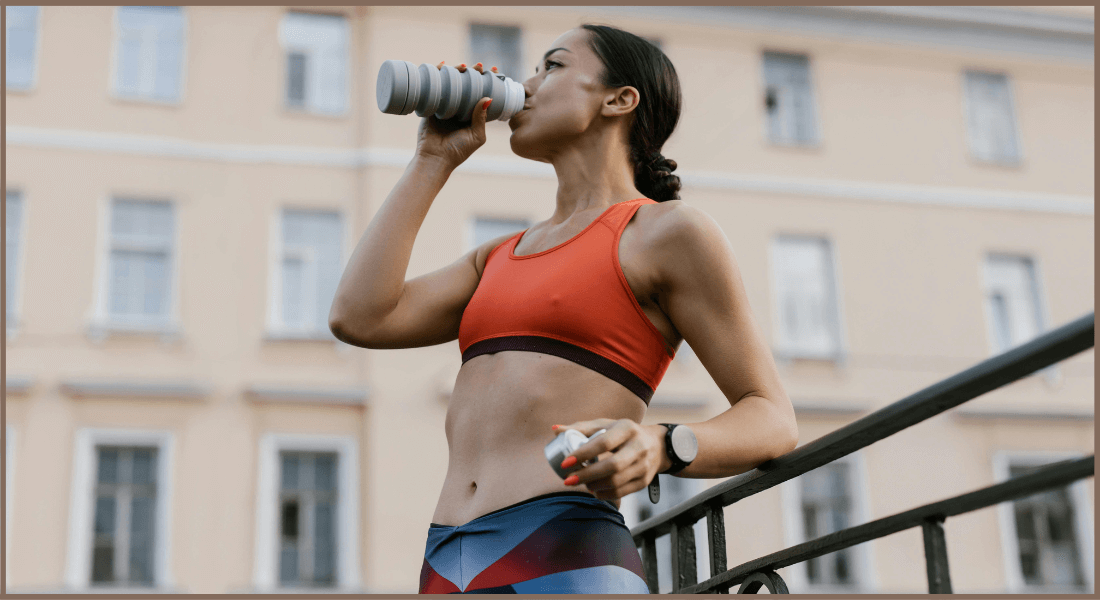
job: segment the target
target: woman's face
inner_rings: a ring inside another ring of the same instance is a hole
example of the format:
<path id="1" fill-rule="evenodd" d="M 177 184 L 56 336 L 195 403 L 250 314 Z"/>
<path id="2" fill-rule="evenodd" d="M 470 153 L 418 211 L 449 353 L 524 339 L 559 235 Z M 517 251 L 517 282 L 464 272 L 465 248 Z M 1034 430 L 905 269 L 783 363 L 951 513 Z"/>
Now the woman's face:
<path id="1" fill-rule="evenodd" d="M 567 146 L 587 131 L 600 114 L 603 102 L 615 91 L 603 86 L 599 81 L 605 67 L 588 45 L 588 31 L 578 28 L 564 33 L 552 44 L 536 69 L 536 74 L 523 83 L 526 92 L 525 109 L 508 121 L 513 132 L 509 140 L 513 152 L 522 157 L 545 162 L 558 150 Z"/>

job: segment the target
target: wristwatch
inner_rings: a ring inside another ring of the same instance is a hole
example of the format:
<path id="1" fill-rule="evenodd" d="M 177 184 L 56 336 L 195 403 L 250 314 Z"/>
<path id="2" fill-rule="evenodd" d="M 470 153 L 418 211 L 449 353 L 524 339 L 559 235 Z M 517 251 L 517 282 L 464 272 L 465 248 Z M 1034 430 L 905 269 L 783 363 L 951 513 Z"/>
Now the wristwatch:
<path id="1" fill-rule="evenodd" d="M 698 451 L 698 445 L 697 438 L 689 427 L 676 424 L 660 423 L 666 427 L 665 444 L 666 453 L 672 463 L 669 469 L 663 473 L 674 475 L 688 466 L 696 458 Z"/>
<path id="2" fill-rule="evenodd" d="M 687 466 L 696 458 L 698 451 L 697 439 L 690 428 L 676 424 L 660 423 L 666 427 L 665 445 L 666 453 L 672 463 L 669 469 L 663 473 L 672 475 L 679 472 Z M 660 496 L 659 473 L 653 479 L 648 486 L 648 492 L 651 503 L 655 504 L 659 503 Z"/>

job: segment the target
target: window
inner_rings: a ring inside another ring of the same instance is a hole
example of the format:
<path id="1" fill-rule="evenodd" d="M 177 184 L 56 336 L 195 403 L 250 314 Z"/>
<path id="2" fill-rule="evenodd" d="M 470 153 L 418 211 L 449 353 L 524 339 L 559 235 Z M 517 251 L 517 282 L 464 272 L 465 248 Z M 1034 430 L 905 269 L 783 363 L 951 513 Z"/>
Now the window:
<path id="1" fill-rule="evenodd" d="M 37 34 L 40 9 L 38 6 L 5 6 L 6 28 L 6 85 L 8 89 L 27 90 L 34 86 L 37 46 Z"/>
<path id="2" fill-rule="evenodd" d="M 1003 74 L 968 71 L 964 75 L 967 113 L 971 151 L 975 158 L 986 161 L 1001 163 L 1016 163 L 1021 159 L 1012 99 L 1007 76 Z"/>
<path id="3" fill-rule="evenodd" d="M 763 63 L 765 83 L 765 105 L 767 112 L 768 137 L 773 143 L 801 145 L 817 143 L 817 134 L 808 59 L 805 55 L 765 52 L 763 56 Z"/>
<path id="4" fill-rule="evenodd" d="M 841 458 L 806 473 L 782 485 L 785 527 L 785 545 L 791 546 L 809 541 L 868 521 L 863 495 L 865 477 L 861 454 L 855 453 Z M 870 549 L 868 544 L 861 544 L 789 566 L 788 585 L 793 593 L 865 593 L 873 587 L 871 580 Z"/>
<path id="5" fill-rule="evenodd" d="M 280 533 L 279 578 L 280 584 L 287 587 L 332 586 L 336 584 L 335 572 L 336 558 L 335 532 L 339 525 L 336 521 L 337 490 L 336 481 L 337 456 L 333 453 L 282 452 L 280 456 L 281 466 L 280 491 Z"/>
<path id="6" fill-rule="evenodd" d="M 173 206 L 167 202 L 124 200 L 116 200 L 111 205 L 108 289 L 108 305 L 109 319 L 112 325 L 141 329 L 164 329 L 169 327 L 171 318 L 174 223 Z"/>
<path id="7" fill-rule="evenodd" d="M 171 551 L 171 469 L 174 440 L 171 432 L 128 429 L 81 429 L 76 432 L 74 444 L 73 477 L 64 583 L 67 588 L 79 592 L 110 592 L 136 588 L 170 591 L 174 585 Z"/>
<path id="8" fill-rule="evenodd" d="M 349 34 L 349 24 L 345 16 L 290 12 L 285 15 L 280 24 L 279 39 L 285 53 L 287 63 L 285 102 L 287 108 L 322 114 L 339 115 L 346 113 L 348 104 Z"/>
<path id="9" fill-rule="evenodd" d="M 986 257 L 984 274 L 985 288 L 985 310 L 992 354 L 997 355 L 1035 338 L 1045 330 L 1037 270 L 1033 260 L 1027 257 L 993 254 Z M 1058 368 L 1056 363 L 1041 371 L 1049 382 L 1054 382 L 1058 376 Z"/>
<path id="10" fill-rule="evenodd" d="M 483 217 L 474 217 L 467 238 L 467 251 L 503 235 L 514 234 L 526 229 L 531 225 L 527 219 L 510 219 Z"/>
<path id="11" fill-rule="evenodd" d="M 281 213 L 280 239 L 281 247 L 278 258 L 277 275 L 280 287 L 273 303 L 275 319 L 271 327 L 275 333 L 311 337 L 331 338 L 328 322 L 328 316 L 342 272 L 342 221 L 339 212 L 285 209 Z"/>
<path id="12" fill-rule="evenodd" d="M 157 496 L 155 447 L 129 447 L 97 446 L 97 455 L 92 566 L 92 584 L 152 586 L 154 582 L 155 510 Z"/>
<path id="13" fill-rule="evenodd" d="M 497 66 L 499 72 L 520 83 L 533 75 L 534 64 L 524 69 L 521 48 L 521 29 L 517 27 L 482 24 L 470 24 L 470 54 L 467 63 L 471 65 L 479 62 L 483 63 L 485 69 L 489 70 L 492 66 Z"/>
<path id="14" fill-rule="evenodd" d="M 774 281 L 778 320 L 777 325 L 781 354 L 790 357 L 829 359 L 838 358 L 841 350 L 838 299 L 830 244 L 825 239 L 781 236 L 774 241 Z"/>
<path id="15" fill-rule="evenodd" d="M 323 588 L 344 593 L 361 593 L 359 545 L 361 539 L 359 490 L 358 443 L 355 438 L 346 437 L 267 433 L 260 440 L 256 507 L 253 587 L 260 593 Z"/>
<path id="16" fill-rule="evenodd" d="M 643 521 L 663 512 L 703 491 L 703 483 L 697 480 L 666 475 L 659 475 L 661 492 L 659 504 L 654 504 L 650 501 L 647 487 L 623 498 L 620 506 L 627 528 L 633 528 Z M 672 589 L 671 558 L 671 535 L 664 535 L 657 538 L 656 543 L 658 570 L 659 593 L 670 593 Z M 706 527 L 706 518 L 695 523 L 693 528 L 696 547 L 696 572 L 698 581 L 704 581 L 710 577 L 709 545 Z"/>
<path id="17" fill-rule="evenodd" d="M 1009 591 L 1032 593 L 1091 593 L 1093 584 L 1091 507 L 1085 481 L 1078 481 L 1066 486 L 1046 490 L 998 506 L 1001 525 Z M 1001 453 L 994 459 L 998 480 L 1017 477 L 1058 461 L 1076 457 L 1058 455 Z"/>
<path id="18" fill-rule="evenodd" d="M 178 102 L 181 98 L 184 46 L 184 21 L 183 8 L 176 6 L 120 6 L 117 10 L 117 26 L 118 38 L 114 88 L 117 95 L 128 98 L 169 102 Z"/>
<path id="19" fill-rule="evenodd" d="M 21 262 L 20 258 L 23 203 L 20 191 L 8 190 L 5 196 L 5 226 L 6 244 L 5 267 L 6 271 L 5 284 L 6 317 L 7 327 L 9 331 L 16 328 L 19 311 L 19 276 Z"/>

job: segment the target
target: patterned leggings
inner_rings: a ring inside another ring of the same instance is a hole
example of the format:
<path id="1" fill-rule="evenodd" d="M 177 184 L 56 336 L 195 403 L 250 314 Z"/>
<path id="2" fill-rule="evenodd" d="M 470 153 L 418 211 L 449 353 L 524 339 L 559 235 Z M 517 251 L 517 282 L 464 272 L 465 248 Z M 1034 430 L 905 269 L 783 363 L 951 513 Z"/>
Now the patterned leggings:
<path id="1" fill-rule="evenodd" d="M 620 512 L 610 503 L 583 492 L 557 492 L 535 497 L 489 513 L 458 526 L 430 525 L 418 591 L 423 594 L 456 593 L 531 593 L 650 594 L 638 551 Z"/>

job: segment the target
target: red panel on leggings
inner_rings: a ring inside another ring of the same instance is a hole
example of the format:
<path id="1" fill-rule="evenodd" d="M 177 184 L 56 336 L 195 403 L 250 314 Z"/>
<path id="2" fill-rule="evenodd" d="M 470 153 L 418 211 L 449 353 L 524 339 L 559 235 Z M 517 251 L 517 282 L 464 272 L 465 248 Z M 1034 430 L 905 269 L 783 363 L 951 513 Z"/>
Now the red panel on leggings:
<path id="1" fill-rule="evenodd" d="M 526 230 L 496 247 L 489 255 L 479 284 L 463 314 L 458 335 L 464 362 L 481 354 L 510 350 L 531 351 L 557 355 L 597 371 L 621 383 L 648 404 L 675 353 L 644 313 L 622 272 L 617 255 L 620 236 L 639 206 L 656 202 L 646 197 L 614 204 L 584 230 L 566 242 L 536 254 L 517 256 L 512 252 Z"/>

